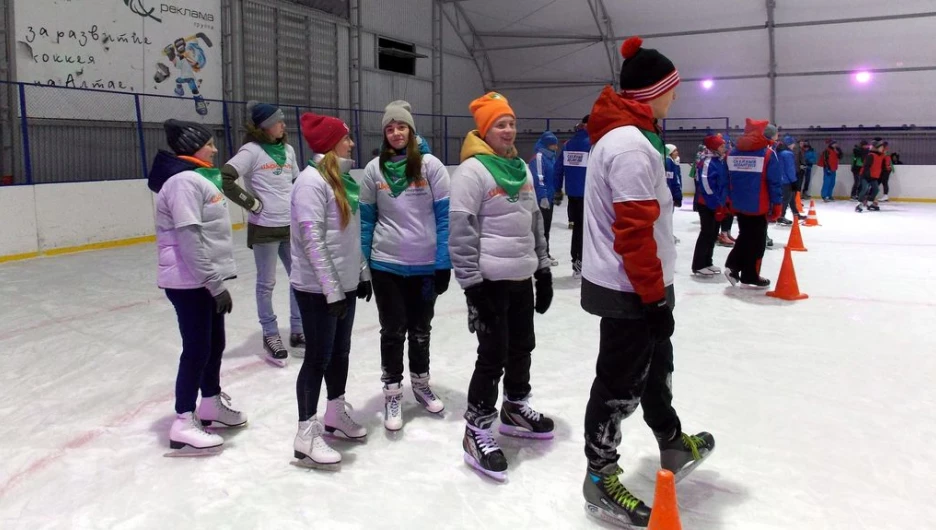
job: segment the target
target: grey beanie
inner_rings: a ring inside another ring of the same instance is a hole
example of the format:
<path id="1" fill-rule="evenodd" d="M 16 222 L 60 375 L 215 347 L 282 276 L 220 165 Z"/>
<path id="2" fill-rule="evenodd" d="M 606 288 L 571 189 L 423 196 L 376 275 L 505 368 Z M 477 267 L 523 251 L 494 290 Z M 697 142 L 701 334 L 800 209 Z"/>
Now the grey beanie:
<path id="1" fill-rule="evenodd" d="M 395 121 L 407 124 L 414 133 L 416 130 L 415 124 L 411 113 L 412 109 L 409 103 L 403 100 L 399 100 L 389 103 L 385 108 L 385 112 L 382 121 L 382 127 L 386 127 L 390 122 Z"/>
<path id="2" fill-rule="evenodd" d="M 764 136 L 767 138 L 775 138 L 778 134 L 778 129 L 776 125 L 772 124 L 768 124 L 764 130 Z"/>

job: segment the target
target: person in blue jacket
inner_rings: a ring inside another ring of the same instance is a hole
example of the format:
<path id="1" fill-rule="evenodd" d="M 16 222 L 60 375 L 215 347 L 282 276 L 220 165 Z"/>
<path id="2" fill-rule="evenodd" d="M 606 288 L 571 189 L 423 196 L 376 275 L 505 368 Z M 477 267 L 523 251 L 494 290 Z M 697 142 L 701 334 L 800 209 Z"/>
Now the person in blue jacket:
<path id="1" fill-rule="evenodd" d="M 803 218 L 802 214 L 797 209 L 795 198 L 795 187 L 797 180 L 796 154 L 793 150 L 796 144 L 796 140 L 790 135 L 785 135 L 781 142 L 777 142 L 775 149 L 781 162 L 781 166 L 783 170 L 782 177 L 782 194 L 783 202 L 781 215 L 777 220 L 778 224 L 789 225 Z M 792 212 L 793 221 L 786 219 L 785 217 L 788 207 Z"/>
<path id="2" fill-rule="evenodd" d="M 667 184 L 673 197 L 674 205 L 674 209 L 682 206 L 683 197 L 682 190 L 681 170 L 679 153 L 677 147 L 672 144 L 665 144 L 666 153 L 665 166 Z"/>
<path id="3" fill-rule="evenodd" d="M 736 146 L 729 154 L 727 160 L 731 208 L 737 213 L 739 232 L 735 245 L 727 258 L 725 274 L 732 285 L 742 284 L 758 288 L 768 288 L 770 281 L 760 276 L 760 266 L 767 244 L 767 223 L 777 220 L 781 212 L 783 171 L 780 160 L 771 145 L 777 136 L 777 127 L 766 122 L 747 118 L 744 136 L 738 139 Z"/>
<path id="4" fill-rule="evenodd" d="M 553 258 L 549 252 L 549 245 L 550 227 L 552 223 L 553 209 L 557 189 L 555 179 L 556 167 L 558 163 L 557 152 L 559 148 L 558 139 L 555 134 L 546 130 L 535 145 L 535 153 L 528 163 L 534 182 L 537 200 L 544 221 L 544 233 L 547 244 L 547 251 L 552 266 L 558 265 L 558 261 Z"/>
<path id="5" fill-rule="evenodd" d="M 800 168 L 804 171 L 802 190 L 802 199 L 811 199 L 810 186 L 813 167 L 818 163 L 818 156 L 816 152 L 812 147 L 809 140 L 801 141 L 802 156 L 804 168 Z"/>
<path id="6" fill-rule="evenodd" d="M 720 232 L 720 226 L 727 213 L 726 203 L 728 188 L 728 179 L 727 170 L 723 158 L 726 152 L 725 140 L 719 136 L 711 135 L 704 138 L 704 149 L 696 165 L 695 180 L 697 197 L 695 204 L 700 219 L 701 229 L 697 239 L 693 256 L 692 271 L 697 277 L 712 278 L 722 273 L 721 269 L 713 265 L 714 248 Z"/>
<path id="7" fill-rule="evenodd" d="M 586 169 L 591 145 L 587 128 L 589 117 L 587 114 L 576 127 L 576 133 L 565 145 L 560 155 L 555 174 L 557 189 L 562 189 L 564 184 L 565 193 L 568 198 L 568 212 L 569 226 L 572 230 L 571 253 L 574 278 L 581 278 L 584 219 L 584 201 Z"/>

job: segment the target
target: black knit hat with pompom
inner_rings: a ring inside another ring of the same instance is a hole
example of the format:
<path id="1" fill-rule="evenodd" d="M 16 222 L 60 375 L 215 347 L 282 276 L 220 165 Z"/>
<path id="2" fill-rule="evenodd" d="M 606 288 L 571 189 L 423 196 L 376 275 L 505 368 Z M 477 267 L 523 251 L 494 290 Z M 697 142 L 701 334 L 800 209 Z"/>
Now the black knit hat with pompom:
<path id="1" fill-rule="evenodd" d="M 634 36 L 627 39 L 622 45 L 621 52 L 624 61 L 620 74 L 620 87 L 622 93 L 625 97 L 639 101 L 647 101 L 652 100 L 664 94 L 679 84 L 680 80 L 678 72 L 672 62 L 657 50 L 642 48 L 642 38 Z"/>

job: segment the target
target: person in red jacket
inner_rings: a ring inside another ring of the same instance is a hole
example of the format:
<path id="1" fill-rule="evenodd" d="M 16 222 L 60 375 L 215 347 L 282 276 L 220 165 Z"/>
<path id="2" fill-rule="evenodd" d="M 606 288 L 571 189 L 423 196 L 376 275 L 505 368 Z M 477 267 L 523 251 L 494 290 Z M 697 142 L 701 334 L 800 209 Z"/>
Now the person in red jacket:
<path id="1" fill-rule="evenodd" d="M 861 189 L 859 193 L 859 199 L 860 203 L 856 206 L 855 211 L 861 213 L 865 207 L 872 211 L 880 211 L 877 198 L 879 184 L 885 167 L 885 163 L 889 162 L 889 158 L 885 155 L 885 147 L 883 142 L 879 141 L 874 141 L 872 148 L 866 157 L 862 169 L 862 180 Z M 868 203 L 869 199 L 873 201 L 869 207 Z"/>
<path id="2" fill-rule="evenodd" d="M 664 146 L 657 120 L 665 118 L 674 99 L 679 76 L 672 62 L 656 50 L 641 48 L 641 39 L 633 36 L 622 45 L 624 61 L 620 76 L 620 93 L 607 85 L 592 108 L 588 130 L 592 145 L 585 179 L 582 308 L 601 318 L 600 341 L 596 371 L 585 413 L 585 451 L 588 463 L 583 489 L 587 514 L 622 525 L 647 526 L 651 510 L 619 482 L 618 447 L 621 441 L 621 422 L 642 406 L 644 419 L 657 438 L 661 466 L 681 478 L 690 472 L 714 450 L 714 437 L 705 431 L 692 436 L 683 432 L 679 416 L 672 406 L 673 336 L 674 278 L 676 251 L 673 235 L 673 197 L 665 181 Z"/>
<path id="3" fill-rule="evenodd" d="M 821 196 L 824 202 L 833 202 L 834 189 L 836 182 L 836 176 L 840 160 L 843 154 L 836 141 L 832 139 L 828 139 L 825 151 L 820 156 L 818 163 L 823 169 L 823 184 L 821 192 Z"/>

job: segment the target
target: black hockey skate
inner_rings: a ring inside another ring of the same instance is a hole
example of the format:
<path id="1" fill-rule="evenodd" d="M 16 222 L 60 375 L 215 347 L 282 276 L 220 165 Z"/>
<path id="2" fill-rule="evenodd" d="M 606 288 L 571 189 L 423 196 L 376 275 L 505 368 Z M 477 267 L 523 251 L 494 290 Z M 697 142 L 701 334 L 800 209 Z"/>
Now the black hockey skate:
<path id="1" fill-rule="evenodd" d="M 632 494 L 618 481 L 622 470 L 616 463 L 611 463 L 597 471 L 589 467 L 583 485 L 583 494 L 586 500 L 585 509 L 589 515 L 614 525 L 626 528 L 646 528 L 649 523 L 651 510 L 646 504 Z"/>
<path id="2" fill-rule="evenodd" d="M 503 481 L 507 478 L 506 473 L 508 466 L 505 456 L 494 438 L 490 428 L 490 423 L 485 427 L 480 427 L 473 425 L 469 422 L 466 427 L 463 443 L 465 462 L 478 471 L 498 481 Z"/>
<path id="3" fill-rule="evenodd" d="M 554 424 L 553 420 L 532 409 L 527 401 L 515 401 L 504 400 L 500 414 L 501 425 L 498 431 L 503 435 L 522 438 L 543 439 L 553 439 Z"/>
<path id="4" fill-rule="evenodd" d="M 709 432 L 701 432 L 695 435 L 690 435 L 683 433 L 669 441 L 660 443 L 661 457 L 661 467 L 672 472 L 677 483 L 687 476 L 711 455 L 715 447 L 714 437 Z"/>
<path id="5" fill-rule="evenodd" d="M 288 356 L 288 352 L 284 346 L 282 341 L 279 335 L 271 335 L 263 338 L 263 343 L 265 359 L 271 363 L 279 367 L 286 367 Z"/>

